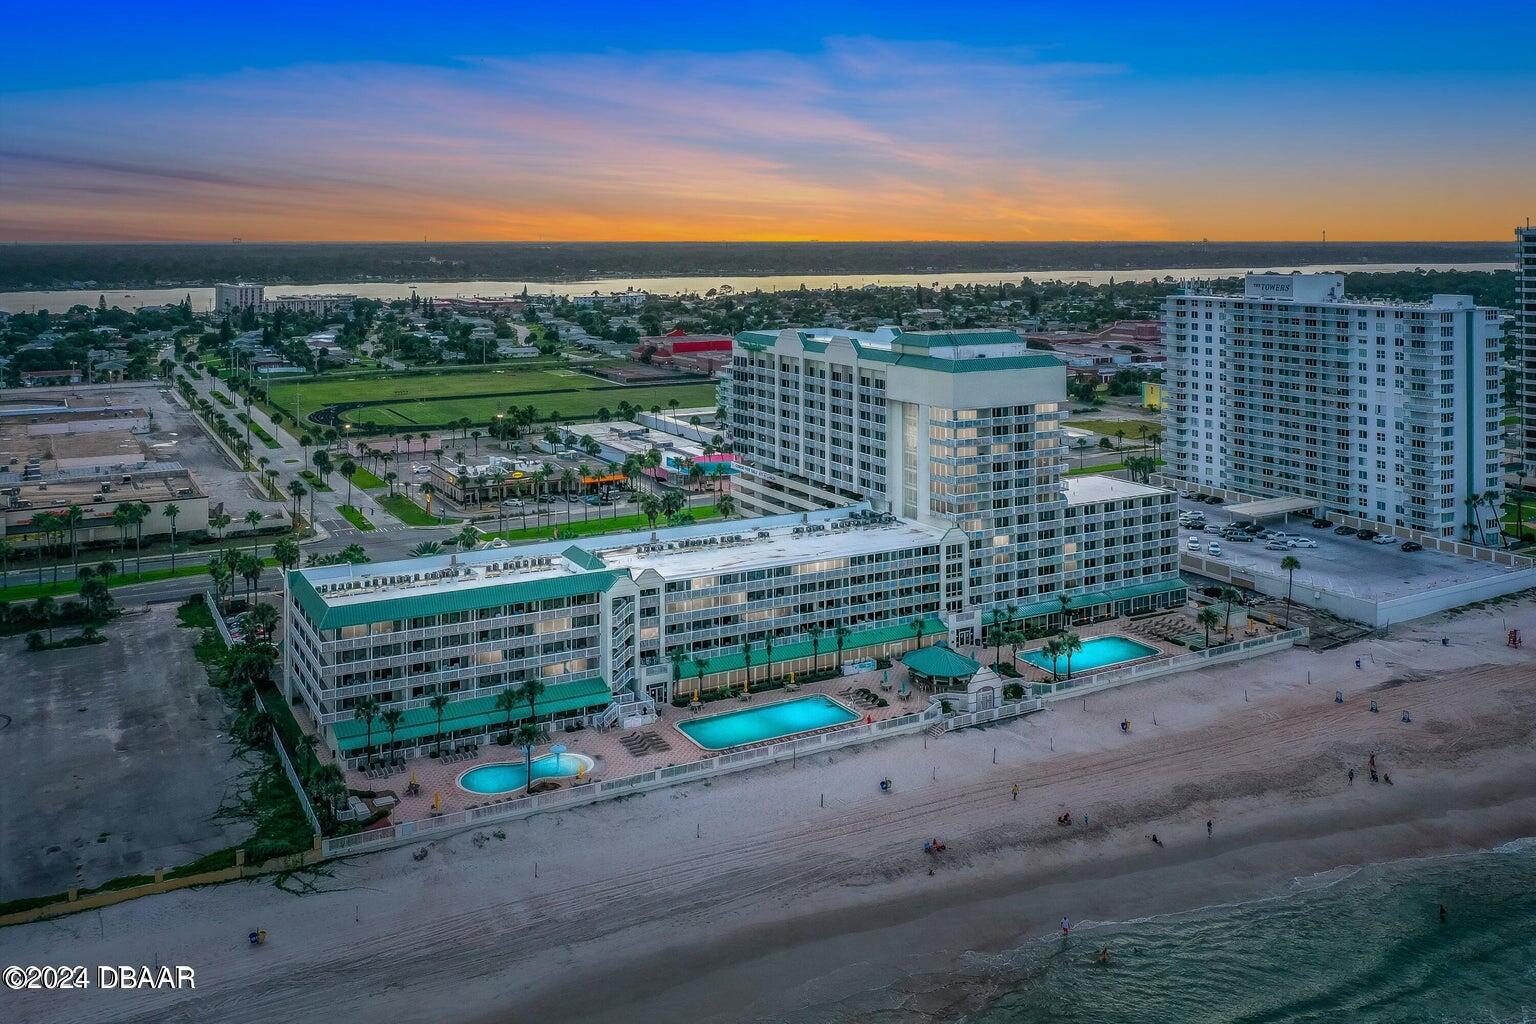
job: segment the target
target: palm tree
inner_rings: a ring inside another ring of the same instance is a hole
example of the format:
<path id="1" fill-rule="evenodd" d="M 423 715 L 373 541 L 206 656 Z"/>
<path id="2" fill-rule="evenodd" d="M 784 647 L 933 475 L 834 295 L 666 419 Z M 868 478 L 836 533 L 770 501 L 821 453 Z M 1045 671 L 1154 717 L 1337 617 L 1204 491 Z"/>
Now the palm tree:
<path id="1" fill-rule="evenodd" d="M 79 505 L 71 504 L 62 515 L 61 520 L 63 527 L 68 531 L 73 569 L 74 573 L 78 576 L 79 570 L 77 532 L 84 520 L 84 513 Z"/>
<path id="2" fill-rule="evenodd" d="M 647 520 L 650 528 L 654 528 L 661 509 L 659 501 L 653 494 L 646 492 L 640 496 L 639 503 L 642 514 Z"/>
<path id="3" fill-rule="evenodd" d="M 811 639 L 812 647 L 813 672 L 819 670 L 819 652 L 820 642 L 825 631 L 823 626 L 818 623 L 807 626 L 807 632 Z"/>
<path id="4" fill-rule="evenodd" d="M 428 707 L 434 712 L 435 720 L 435 733 L 436 747 L 435 756 L 441 756 L 442 730 L 442 724 L 444 713 L 451 701 L 446 694 L 436 694 L 428 702 Z"/>
<path id="5" fill-rule="evenodd" d="M 474 549 L 479 540 L 479 531 L 471 525 L 466 525 L 453 539 L 461 551 L 470 551 Z"/>
<path id="6" fill-rule="evenodd" d="M 837 662 L 834 668 L 841 666 L 846 642 L 851 637 L 852 631 L 848 626 L 841 624 L 834 628 L 834 638 L 836 646 L 837 656 Z"/>
<path id="7" fill-rule="evenodd" d="M 38 585 L 43 584 L 43 566 L 48 540 L 52 532 L 52 524 L 55 517 L 50 513 L 42 512 L 34 515 L 31 524 L 37 538 L 36 544 Z"/>
<path id="8" fill-rule="evenodd" d="M 521 699 L 528 704 L 530 715 L 530 721 L 537 725 L 536 701 L 543 696 L 546 691 L 546 685 L 541 679 L 529 679 L 523 683 L 520 692 Z"/>
<path id="9" fill-rule="evenodd" d="M 524 722 L 518 727 L 514 736 L 514 740 L 523 750 L 525 757 L 525 794 L 531 794 L 531 787 L 533 780 L 531 769 L 532 751 L 541 738 L 539 728 L 531 722 Z"/>
<path id="10" fill-rule="evenodd" d="M 752 679 L 751 670 L 752 663 L 751 659 L 753 651 L 753 642 L 749 639 L 744 639 L 741 644 L 742 657 L 744 662 L 745 678 L 746 687 L 750 689 Z"/>
<path id="11" fill-rule="evenodd" d="M 296 531 L 299 529 L 299 512 L 301 500 L 307 489 L 301 480 L 295 479 L 288 484 L 287 489 L 293 500 L 292 529 Z"/>
<path id="12" fill-rule="evenodd" d="M 775 642 L 773 631 L 769 630 L 765 635 L 763 640 L 764 656 L 763 662 L 765 671 L 763 681 L 765 685 L 772 680 L 772 666 L 773 660 L 772 655 Z"/>
<path id="13" fill-rule="evenodd" d="M 273 546 L 273 557 L 285 572 L 290 570 L 298 563 L 300 556 L 300 550 L 297 542 L 291 538 L 285 537 L 276 541 Z"/>
<path id="14" fill-rule="evenodd" d="M 132 523 L 135 529 L 136 539 L 136 574 L 142 576 L 142 534 L 143 524 L 151 510 L 149 505 L 143 502 L 134 502 L 132 509 Z"/>
<path id="15" fill-rule="evenodd" d="M 994 655 L 993 664 L 1000 663 L 1000 650 L 1004 641 L 1005 633 L 1003 627 L 995 621 L 993 624 L 986 627 L 983 640 L 985 646 L 994 646 Z"/>
<path id="16" fill-rule="evenodd" d="M 1057 638 L 1052 638 L 1043 645 L 1042 652 L 1050 661 L 1053 682 L 1059 678 L 1058 666 L 1063 652 L 1061 640 Z"/>
<path id="17" fill-rule="evenodd" d="M 382 712 L 380 717 L 389 734 L 389 743 L 391 754 L 394 752 L 396 732 L 404 717 L 404 713 L 400 709 L 392 707 Z"/>
<path id="18" fill-rule="evenodd" d="M 352 459 L 346 458 L 340 463 L 338 468 L 340 472 L 347 481 L 346 504 L 351 506 L 352 476 L 357 470 L 357 464 Z"/>
<path id="19" fill-rule="evenodd" d="M 0 537 L 0 590 L 8 589 L 9 583 L 8 575 L 9 571 L 9 563 L 16 551 L 14 545 Z"/>
<path id="20" fill-rule="evenodd" d="M 1204 628 L 1205 642 L 1205 649 L 1209 649 L 1210 645 L 1209 637 L 1211 628 L 1221 623 L 1221 615 L 1211 607 L 1206 607 L 1200 611 L 1196 618 L 1197 623 Z"/>
<path id="21" fill-rule="evenodd" d="M 1294 572 L 1301 567 L 1300 561 L 1295 556 L 1287 555 L 1279 563 L 1281 569 L 1288 573 L 1285 617 L 1284 624 L 1287 630 L 1292 599 L 1292 591 Z"/>
<path id="22" fill-rule="evenodd" d="M 263 517 L 261 512 L 255 509 L 251 509 L 244 515 L 244 520 L 248 525 L 252 527 L 252 558 L 256 557 L 258 553 L 258 542 L 259 538 L 255 532 L 262 522 Z"/>
<path id="23" fill-rule="evenodd" d="M 1230 617 L 1234 603 L 1240 600 L 1241 596 L 1233 587 L 1225 587 L 1220 594 L 1220 600 L 1226 604 L 1226 610 L 1223 625 L 1224 636 L 1229 638 L 1231 633 L 1230 626 Z"/>
<path id="24" fill-rule="evenodd" d="M 380 705 L 377 699 L 371 696 L 366 696 L 358 701 L 354 707 L 354 720 L 365 722 L 365 752 L 366 764 L 371 767 L 372 759 L 372 743 L 371 739 L 373 723 L 379 712 Z"/>
<path id="25" fill-rule="evenodd" d="M 125 572 L 125 556 L 126 534 L 128 529 L 132 524 L 132 518 L 131 503 L 124 502 L 115 505 L 112 515 L 112 520 L 119 532 L 119 560 L 124 563 L 120 571 Z"/>
<path id="26" fill-rule="evenodd" d="M 731 518 L 734 514 L 736 510 L 736 502 L 733 496 L 727 492 L 718 496 L 715 503 L 718 516 L 727 519 Z"/>
<path id="27" fill-rule="evenodd" d="M 512 726 L 512 717 L 513 713 L 521 703 L 516 691 L 510 687 L 506 687 L 497 693 L 494 706 L 497 711 L 504 712 L 506 716 L 506 725 L 503 735 L 504 739 L 509 740 Z"/>
<path id="28" fill-rule="evenodd" d="M 414 557 L 425 557 L 440 554 L 442 550 L 441 545 L 435 541 L 425 541 L 416 545 L 409 550 L 408 554 Z"/>
<path id="29" fill-rule="evenodd" d="M 170 553 L 171 561 L 170 568 L 172 576 L 175 576 L 176 562 L 176 520 L 180 513 L 179 507 L 172 502 L 162 508 L 162 515 L 169 521 L 170 533 Z"/>
<path id="30" fill-rule="evenodd" d="M 708 667 L 708 659 L 695 654 L 691 659 L 692 665 L 696 673 L 696 683 L 695 700 L 699 700 L 702 690 L 702 682 Z"/>
<path id="31" fill-rule="evenodd" d="M 672 685 L 673 695 L 677 692 L 684 664 L 687 660 L 687 654 L 679 647 L 674 647 L 668 654 L 672 672 Z"/>
<path id="32" fill-rule="evenodd" d="M 914 650 L 921 649 L 925 621 L 922 616 L 915 616 L 909 624 L 914 636 Z"/>
<path id="33" fill-rule="evenodd" d="M 393 498 L 395 491 L 395 484 L 398 479 L 398 474 L 392 470 L 385 473 L 383 478 L 389 489 L 389 496 Z"/>
<path id="34" fill-rule="evenodd" d="M 1071 600 L 1069 595 L 1063 593 L 1058 595 L 1058 601 L 1061 607 L 1062 623 L 1059 631 L 1063 634 L 1067 632 L 1067 628 L 1070 624 L 1070 616 Z"/>
<path id="35" fill-rule="evenodd" d="M 219 512 L 209 517 L 209 525 L 219 531 L 219 539 L 222 540 L 224 536 L 224 531 L 232 522 L 232 518 L 227 513 Z"/>
<path id="36" fill-rule="evenodd" d="M 1066 668 L 1066 679 L 1071 680 L 1071 658 L 1083 649 L 1083 641 L 1077 634 L 1069 632 L 1063 635 L 1059 642 L 1061 651 L 1065 658 Z"/>

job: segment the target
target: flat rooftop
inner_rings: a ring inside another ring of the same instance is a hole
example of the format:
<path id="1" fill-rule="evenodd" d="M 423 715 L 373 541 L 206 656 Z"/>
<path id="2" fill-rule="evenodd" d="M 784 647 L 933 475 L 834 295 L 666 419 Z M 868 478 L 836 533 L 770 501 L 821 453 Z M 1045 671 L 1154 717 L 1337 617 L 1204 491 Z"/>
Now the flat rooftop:
<path id="1" fill-rule="evenodd" d="M 652 569 L 668 580 L 775 565 L 790 564 L 938 543 L 950 531 L 909 520 L 875 517 L 863 503 L 848 508 L 626 533 L 607 536 L 485 548 L 469 552 L 357 565 L 336 565 L 301 570 L 299 575 L 318 591 L 325 604 L 332 608 L 380 600 L 429 597 L 483 587 L 547 582 L 598 573 L 640 573 Z M 871 516 L 867 525 L 844 526 L 851 514 Z"/>
<path id="2" fill-rule="evenodd" d="M 1165 489 L 1105 475 L 1086 475 L 1064 478 L 1068 504 L 1077 505 L 1147 497 L 1167 493 Z"/>
<path id="3" fill-rule="evenodd" d="M 1278 562 L 1289 554 L 1302 562 L 1295 574 L 1296 600 L 1306 605 L 1305 589 L 1318 589 L 1373 601 L 1382 601 L 1410 593 L 1502 576 L 1514 570 L 1429 549 L 1403 553 L 1398 542 L 1387 546 L 1335 534 L 1332 528 L 1310 528 L 1311 515 L 1291 516 L 1287 522 L 1272 520 L 1265 526 L 1315 541 L 1318 547 L 1281 551 L 1265 550 L 1264 542 L 1230 543 L 1213 537 L 1209 530 L 1237 519 L 1225 506 L 1216 506 L 1180 499 L 1180 510 L 1199 510 L 1206 513 L 1208 528 L 1203 532 L 1180 529 L 1180 551 L 1185 551 L 1188 537 L 1199 539 L 1204 549 L 1214 538 L 1222 545 L 1220 560 L 1232 566 L 1235 571 L 1254 570 L 1284 578 Z"/>

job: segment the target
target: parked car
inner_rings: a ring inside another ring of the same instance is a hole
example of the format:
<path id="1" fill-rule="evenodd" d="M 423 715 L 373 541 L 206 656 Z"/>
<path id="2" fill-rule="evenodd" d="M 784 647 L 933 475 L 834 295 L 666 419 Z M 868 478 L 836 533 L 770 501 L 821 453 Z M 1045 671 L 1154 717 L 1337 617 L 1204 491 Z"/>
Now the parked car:
<path id="1" fill-rule="evenodd" d="M 1294 548 L 1309 548 L 1314 549 L 1318 547 L 1317 541 L 1308 538 L 1291 538 L 1288 542 L 1289 547 Z"/>
<path id="2" fill-rule="evenodd" d="M 1401 546 L 1401 550 L 1405 552 L 1415 552 L 1423 550 L 1423 545 L 1412 540 L 1404 542 Z"/>
<path id="3" fill-rule="evenodd" d="M 1244 531 L 1234 531 L 1227 535 L 1225 539 L 1232 542 L 1251 543 L 1254 539 L 1251 535 Z"/>
<path id="4" fill-rule="evenodd" d="M 1261 533 L 1264 529 L 1261 524 L 1254 522 L 1243 523 L 1240 528 L 1246 532 L 1251 536 Z"/>
<path id="5" fill-rule="evenodd" d="M 1310 522 L 1311 528 L 1315 528 L 1319 529 L 1333 526 L 1332 521 L 1325 518 L 1316 518 Z"/>
<path id="6" fill-rule="evenodd" d="M 1265 544 L 1265 550 L 1280 551 L 1286 551 L 1290 550 L 1289 545 L 1281 541 L 1270 541 Z"/>
<path id="7" fill-rule="evenodd" d="M 1214 541 L 1209 544 L 1208 553 L 1212 556 L 1219 557 L 1222 553 L 1222 549 L 1220 544 Z"/>
<path id="8" fill-rule="evenodd" d="M 1212 505 L 1221 505 L 1225 503 L 1222 498 L 1216 495 L 1207 495 L 1202 500 L 1206 503 Z"/>
<path id="9" fill-rule="evenodd" d="M 1334 534 L 1341 536 L 1352 536 L 1356 534 L 1355 528 L 1348 526 L 1339 526 L 1334 529 Z"/>
<path id="10" fill-rule="evenodd" d="M 1179 491 L 1179 498 L 1186 500 L 1188 500 L 1194 497 L 1194 493 L 1188 490 Z"/>
<path id="11" fill-rule="evenodd" d="M 502 502 L 502 507 L 512 510 L 520 510 L 527 507 L 527 503 L 521 499 L 507 499 Z"/>
<path id="12" fill-rule="evenodd" d="M 1198 552 L 1202 550 L 1201 542 L 1196 538 L 1190 537 L 1187 542 L 1187 550 L 1191 552 Z"/>
<path id="13" fill-rule="evenodd" d="M 1370 541 L 1379 535 L 1376 531 L 1368 529 L 1359 530 L 1355 535 L 1359 539 L 1365 541 Z"/>
<path id="14" fill-rule="evenodd" d="M 1264 529 L 1255 534 L 1259 540 L 1269 541 L 1276 539 L 1279 535 L 1276 531 L 1269 529 Z"/>
<path id="15" fill-rule="evenodd" d="M 1397 543 L 1397 539 L 1393 536 L 1389 534 L 1381 534 L 1371 539 L 1373 544 L 1386 545 Z"/>

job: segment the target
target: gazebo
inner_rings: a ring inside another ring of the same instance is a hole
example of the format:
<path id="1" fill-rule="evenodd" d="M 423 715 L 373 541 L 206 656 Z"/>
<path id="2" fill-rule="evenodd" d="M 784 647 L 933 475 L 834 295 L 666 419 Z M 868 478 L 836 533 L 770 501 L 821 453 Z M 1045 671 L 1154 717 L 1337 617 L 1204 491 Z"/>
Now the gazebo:
<path id="1" fill-rule="evenodd" d="M 943 640 L 932 645 L 911 651 L 901 656 L 900 660 L 908 669 L 914 679 L 929 689 L 965 689 L 981 668 L 979 663 L 955 651 Z"/>

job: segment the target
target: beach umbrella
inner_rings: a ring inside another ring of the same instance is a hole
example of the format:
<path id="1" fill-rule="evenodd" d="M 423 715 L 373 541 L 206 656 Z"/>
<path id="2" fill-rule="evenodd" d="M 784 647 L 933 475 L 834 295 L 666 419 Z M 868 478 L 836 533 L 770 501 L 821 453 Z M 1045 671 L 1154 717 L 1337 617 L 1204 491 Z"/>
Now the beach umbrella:
<path id="1" fill-rule="evenodd" d="M 417 773 L 415 769 L 412 769 L 409 779 L 409 785 L 413 787 L 418 785 Z"/>
<path id="2" fill-rule="evenodd" d="M 434 793 L 434 797 L 431 810 L 435 811 L 440 810 L 441 806 L 441 796 L 440 791 Z"/>
<path id="3" fill-rule="evenodd" d="M 561 757 L 567 750 L 566 746 L 562 744 L 555 744 L 550 747 L 550 752 L 555 756 L 556 766 L 558 768 L 562 766 Z"/>

